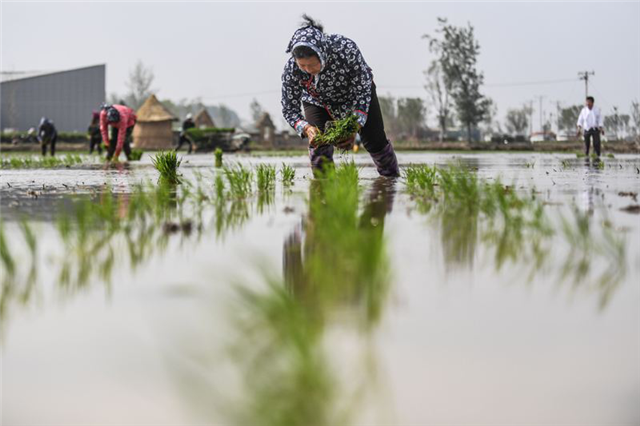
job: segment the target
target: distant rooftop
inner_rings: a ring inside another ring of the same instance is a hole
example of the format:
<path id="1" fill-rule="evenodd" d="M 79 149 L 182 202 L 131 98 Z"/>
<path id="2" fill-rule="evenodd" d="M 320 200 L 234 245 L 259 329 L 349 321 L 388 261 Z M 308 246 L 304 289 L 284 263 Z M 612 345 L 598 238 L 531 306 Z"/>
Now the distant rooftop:
<path id="1" fill-rule="evenodd" d="M 16 80 L 20 80 L 30 78 L 60 73 L 72 71 L 76 71 L 89 68 L 100 67 L 104 67 L 106 64 L 99 64 L 95 65 L 71 69 L 59 70 L 16 70 L 6 71 L 4 70 L 0 71 L 0 82 L 4 82 Z"/>

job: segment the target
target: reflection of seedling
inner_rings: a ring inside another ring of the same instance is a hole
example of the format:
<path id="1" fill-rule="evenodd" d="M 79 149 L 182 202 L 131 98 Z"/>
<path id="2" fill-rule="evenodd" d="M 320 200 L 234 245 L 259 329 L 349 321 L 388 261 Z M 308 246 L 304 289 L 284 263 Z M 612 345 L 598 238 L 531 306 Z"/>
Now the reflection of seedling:
<path id="1" fill-rule="evenodd" d="M 10 276 L 15 273 L 15 262 L 9 250 L 9 246 L 6 239 L 5 234 L 4 224 L 0 221 L 0 259 L 2 262 L 3 268 L 6 272 Z"/>
<path id="2" fill-rule="evenodd" d="M 130 154 L 128 158 L 129 161 L 139 161 L 141 158 L 143 154 L 143 151 L 138 149 L 132 149 Z"/>
<path id="3" fill-rule="evenodd" d="M 328 129 L 318 135 L 314 140 L 316 146 L 324 145 L 328 144 L 332 145 L 336 145 L 344 141 L 353 136 L 357 133 L 359 128 L 356 115 L 349 115 L 343 119 L 335 121 L 330 124 Z"/>
<path id="4" fill-rule="evenodd" d="M 288 187 L 293 185 L 295 177 L 295 170 L 293 167 L 283 163 L 282 167 L 280 171 L 281 175 L 281 179 L 283 186 Z"/>
<path id="5" fill-rule="evenodd" d="M 152 162 L 155 167 L 160 173 L 160 181 L 169 184 L 177 184 L 181 183 L 181 176 L 177 171 L 182 161 L 178 159 L 175 151 L 161 151 L 152 158 Z"/>
<path id="6" fill-rule="evenodd" d="M 219 147 L 217 147 L 214 152 L 215 160 L 215 167 L 219 168 L 222 167 L 223 161 L 223 152 L 221 148 Z"/>

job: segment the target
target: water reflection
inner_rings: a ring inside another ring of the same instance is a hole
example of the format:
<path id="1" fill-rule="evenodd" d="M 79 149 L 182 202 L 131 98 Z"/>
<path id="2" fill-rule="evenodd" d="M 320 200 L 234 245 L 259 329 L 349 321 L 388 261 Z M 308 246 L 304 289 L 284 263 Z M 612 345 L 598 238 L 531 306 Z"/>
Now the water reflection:
<path id="1" fill-rule="evenodd" d="M 360 189 L 356 180 L 338 167 L 335 176 L 312 181 L 309 192 L 309 212 L 285 240 L 283 251 L 283 280 L 266 276 L 266 289 L 258 291 L 245 287 L 239 288 L 242 306 L 234 310 L 239 336 L 233 345 L 232 356 L 242 377 L 242 398 L 232 416 L 235 424 L 288 425 L 325 425 L 346 424 L 375 379 L 375 357 L 369 339 L 370 333 L 382 316 L 389 289 L 389 268 L 384 235 L 384 222 L 393 205 L 395 183 L 384 178 L 375 181 L 360 211 Z M 346 378 L 339 376 L 332 363 L 332 354 L 328 352 L 327 335 L 333 327 L 345 332 L 354 332 L 353 340 L 360 343 L 355 359 L 341 359 L 341 364 L 348 363 L 352 368 Z"/>
<path id="2" fill-rule="evenodd" d="M 0 298 L 0 319 L 5 326 L 12 310 L 32 304 L 38 292 L 39 272 L 38 266 L 46 259 L 52 259 L 55 265 L 55 290 L 65 297 L 74 296 L 77 292 L 97 284 L 103 284 L 109 293 L 113 269 L 134 271 L 154 257 L 161 256 L 169 247 L 169 242 L 194 245 L 200 241 L 205 231 L 205 217 L 212 216 L 216 238 L 220 238 L 230 231 L 240 227 L 251 217 L 251 201 L 244 198 L 231 197 L 225 187 L 217 195 L 201 181 L 196 185 L 186 182 L 179 189 L 174 185 L 136 185 L 130 193 L 114 193 L 109 186 L 103 187 L 93 195 L 81 196 L 58 204 L 55 223 L 59 240 L 55 241 L 54 250 L 43 254 L 37 248 L 37 240 L 28 220 L 24 219 L 20 222 L 20 229 L 29 255 L 17 261 L 16 245 L 8 242 L 8 230 L 0 221 L 0 258 L 3 267 Z M 12 238 L 18 237 L 14 231 Z"/>
<path id="3" fill-rule="evenodd" d="M 538 275 L 550 272 L 559 284 L 570 281 L 575 289 L 598 294 L 600 308 L 605 309 L 615 290 L 626 276 L 626 243 L 624 237 L 615 233 L 606 217 L 606 208 L 601 209 L 606 220 L 599 221 L 593 216 L 597 192 L 591 187 L 585 192 L 588 202 L 584 212 L 574 207 L 569 215 L 557 211 L 555 215 L 550 215 L 544 203 L 536 197 L 535 190 L 529 194 L 516 192 L 512 187 L 503 185 L 499 180 L 491 183 L 481 181 L 463 166 L 451 165 L 446 168 L 415 166 L 408 169 L 405 178 L 408 191 L 420 211 L 428 216 L 440 236 L 443 257 L 446 265 L 453 270 L 462 267 L 472 269 L 479 255 L 491 254 L 493 268 L 498 272 L 508 263 L 517 265 L 522 282 L 528 282 Z"/>

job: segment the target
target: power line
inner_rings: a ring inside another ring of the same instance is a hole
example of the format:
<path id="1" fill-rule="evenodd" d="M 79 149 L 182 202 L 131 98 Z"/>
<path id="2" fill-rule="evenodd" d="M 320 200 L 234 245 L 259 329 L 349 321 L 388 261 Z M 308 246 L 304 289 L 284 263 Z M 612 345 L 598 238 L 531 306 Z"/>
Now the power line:
<path id="1" fill-rule="evenodd" d="M 574 82 L 576 79 L 558 79 L 556 80 L 549 80 L 533 81 L 523 82 L 503 83 L 489 84 L 485 84 L 486 87 L 503 87 L 524 86 L 537 85 L 554 84 L 570 82 Z"/>
<path id="2" fill-rule="evenodd" d="M 505 83 L 485 84 L 486 87 L 503 87 L 524 86 L 535 85 L 554 84 L 570 82 L 574 82 L 575 78 L 573 79 L 567 79 L 545 80 L 536 81 L 516 82 Z M 202 99 L 205 100 L 209 100 L 246 97 L 280 93 L 280 89 L 272 89 L 274 90 L 269 90 L 253 92 L 249 92 L 225 94 L 219 95 L 208 96 Z M 406 89 L 424 89 L 424 85 L 383 85 L 376 87 L 381 90 Z"/>

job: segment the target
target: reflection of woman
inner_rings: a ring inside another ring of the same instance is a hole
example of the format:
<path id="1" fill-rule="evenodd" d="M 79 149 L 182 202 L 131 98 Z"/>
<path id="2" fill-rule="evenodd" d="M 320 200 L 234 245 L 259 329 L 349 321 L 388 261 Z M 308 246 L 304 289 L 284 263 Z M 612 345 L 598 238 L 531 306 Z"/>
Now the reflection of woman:
<path id="1" fill-rule="evenodd" d="M 292 55 L 286 63 L 282 77 L 282 107 L 284 117 L 300 136 L 309 137 L 311 165 L 315 168 L 320 168 L 323 164 L 332 162 L 333 145 L 314 146 L 314 139 L 329 121 L 340 119 L 352 113 L 357 117 L 362 141 L 364 146 L 370 154 L 380 174 L 384 176 L 398 176 L 397 160 L 393 147 L 386 137 L 382 116 L 373 80 L 372 72 L 355 43 L 342 35 L 323 33 L 323 27 L 305 15 L 305 25 L 295 32 L 286 51 Z M 355 137 L 355 133 L 337 146 L 342 149 L 352 149 Z"/>
<path id="2" fill-rule="evenodd" d="M 332 210 L 332 206 L 318 201 L 317 197 L 323 197 L 322 181 L 314 180 L 310 189 L 310 210 L 301 227 L 297 227 L 285 241 L 283 252 L 283 273 L 286 284 L 293 293 L 303 298 L 310 293 L 324 293 L 318 286 L 338 287 L 337 295 L 360 297 L 368 291 L 373 291 L 366 300 L 377 314 L 385 292 L 386 273 L 386 256 L 383 237 L 385 217 L 392 209 L 395 192 L 395 182 L 379 177 L 373 184 L 366 203 L 360 215 L 356 217 L 358 206 L 354 205 L 354 216 L 357 220 L 352 229 L 344 229 L 349 238 L 342 239 L 324 238 L 323 230 L 332 225 L 324 222 L 332 216 L 313 208 Z M 364 288 L 378 284 L 382 286 L 375 288 Z"/>

